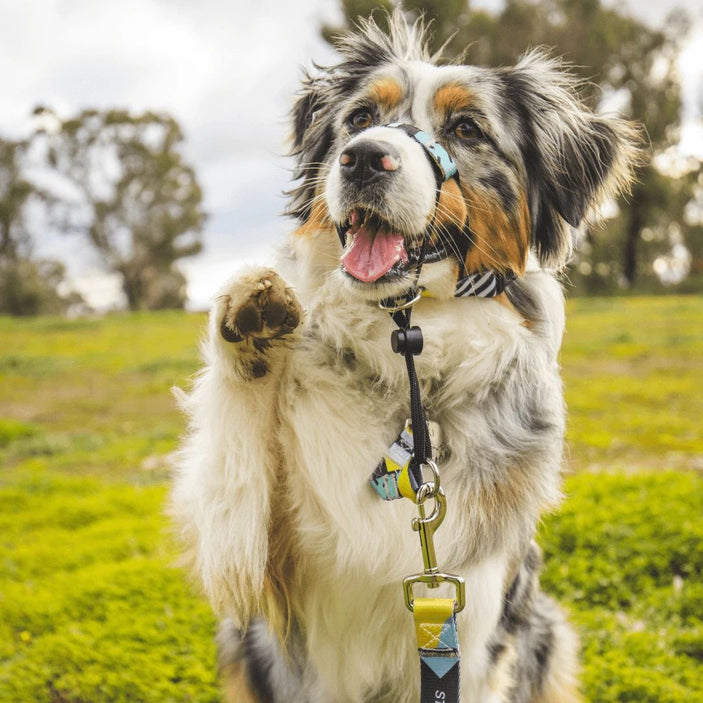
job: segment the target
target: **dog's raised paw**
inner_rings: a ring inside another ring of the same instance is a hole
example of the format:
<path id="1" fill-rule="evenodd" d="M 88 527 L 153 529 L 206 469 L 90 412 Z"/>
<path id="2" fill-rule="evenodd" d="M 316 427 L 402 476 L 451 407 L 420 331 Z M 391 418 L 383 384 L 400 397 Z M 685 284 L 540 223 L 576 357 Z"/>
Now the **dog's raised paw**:
<path id="1" fill-rule="evenodd" d="M 224 298 L 225 303 L 220 325 L 220 333 L 227 342 L 236 343 L 250 338 L 260 342 L 280 338 L 292 332 L 300 323 L 302 316 L 302 308 L 294 293 L 277 273 L 267 270 L 247 280 L 237 282 Z"/>

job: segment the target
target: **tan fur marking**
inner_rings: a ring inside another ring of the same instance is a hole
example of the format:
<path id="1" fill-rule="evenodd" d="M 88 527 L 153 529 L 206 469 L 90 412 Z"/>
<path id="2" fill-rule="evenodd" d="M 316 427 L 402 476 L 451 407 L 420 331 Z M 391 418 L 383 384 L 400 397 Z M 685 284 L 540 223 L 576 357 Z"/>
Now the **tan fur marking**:
<path id="1" fill-rule="evenodd" d="M 474 96 L 470 89 L 464 86 L 454 83 L 439 88 L 435 94 L 434 99 L 434 108 L 439 112 L 445 114 L 458 111 L 472 106 L 474 102 Z"/>
<path id="2" fill-rule="evenodd" d="M 581 694 L 575 686 L 564 686 L 560 688 L 550 688 L 550 690 L 539 695 L 533 699 L 532 703 L 585 703 Z"/>
<path id="3" fill-rule="evenodd" d="M 293 234 L 299 236 L 308 238 L 320 230 L 330 230 L 334 233 L 334 225 L 330 217 L 325 200 L 320 194 L 316 193 L 315 198 L 310 215 L 307 220 L 294 231 Z"/>
<path id="4" fill-rule="evenodd" d="M 498 295 L 494 296 L 494 300 L 507 309 L 519 316 L 519 314 L 514 306 L 508 298 L 504 292 Z"/>
<path id="5" fill-rule="evenodd" d="M 229 666 L 224 674 L 223 689 L 223 696 L 225 703 L 260 703 L 259 699 L 253 694 L 250 687 L 244 664 Z"/>
<path id="6" fill-rule="evenodd" d="M 290 631 L 292 618 L 292 611 L 290 589 L 294 579 L 296 561 L 293 543 L 294 530 L 289 515 L 289 510 L 283 497 L 289 492 L 279 485 L 279 490 L 273 492 L 269 530 L 269 552 L 262 604 L 262 610 L 266 617 L 269 627 L 280 643 L 284 652 Z"/>
<path id="7" fill-rule="evenodd" d="M 534 697 L 531 703 L 584 703 L 584 699 L 578 688 L 578 684 L 570 673 L 565 673 L 562 677 L 553 672 L 545 684 L 545 690 L 541 691 L 536 697 Z"/>
<path id="8" fill-rule="evenodd" d="M 510 636 L 506 639 L 505 648 L 489 672 L 488 677 L 488 687 L 497 700 L 507 700 L 507 697 L 514 683 L 514 679 L 512 675 L 512 670 L 517 658 L 517 653 L 514 643 L 514 637 Z"/>
<path id="9" fill-rule="evenodd" d="M 524 273 L 527 258 L 529 242 L 529 218 L 525 197 L 521 198 L 519 213 L 506 213 L 494 198 L 479 190 L 464 188 L 464 194 L 469 212 L 469 225 L 474 238 L 473 246 L 470 247 L 465 263 L 467 271 L 478 271 L 488 269 L 503 273 L 510 271 L 520 274 Z"/>
<path id="10" fill-rule="evenodd" d="M 404 95 L 404 91 L 401 85 L 394 78 L 382 78 L 373 82 L 369 88 L 369 96 L 375 103 L 387 109 L 392 109 L 400 103 Z"/>
<path id="11" fill-rule="evenodd" d="M 450 226 L 463 227 L 467 217 L 467 206 L 462 192 L 455 179 L 450 179 L 443 184 L 441 190 L 437 208 L 436 219 L 436 223 L 441 225 Z"/>

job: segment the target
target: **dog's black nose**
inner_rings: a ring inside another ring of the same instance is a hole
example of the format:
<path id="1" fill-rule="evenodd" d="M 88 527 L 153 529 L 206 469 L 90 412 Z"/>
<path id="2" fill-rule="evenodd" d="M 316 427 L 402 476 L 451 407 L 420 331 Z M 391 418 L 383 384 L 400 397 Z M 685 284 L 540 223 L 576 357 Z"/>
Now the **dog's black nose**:
<path id="1" fill-rule="evenodd" d="M 400 166 L 400 156 L 396 149 L 391 145 L 387 143 L 368 140 L 361 140 L 347 147 L 342 153 L 339 160 L 342 175 L 345 179 L 356 182 L 360 185 L 366 185 L 385 177 L 397 170 Z"/>

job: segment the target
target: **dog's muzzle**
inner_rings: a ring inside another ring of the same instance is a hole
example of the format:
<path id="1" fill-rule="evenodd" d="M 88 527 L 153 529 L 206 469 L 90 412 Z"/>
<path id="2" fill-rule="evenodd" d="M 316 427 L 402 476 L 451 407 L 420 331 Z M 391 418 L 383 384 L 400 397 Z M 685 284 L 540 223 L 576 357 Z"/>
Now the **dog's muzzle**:
<path id="1" fill-rule="evenodd" d="M 337 226 L 337 231 L 342 245 L 346 249 L 341 261 L 347 273 L 361 282 L 372 283 L 386 276 L 401 275 L 416 263 L 418 252 L 407 250 L 405 236 L 387 225 L 382 216 L 362 208 L 353 211 L 348 221 Z M 361 138 L 352 142 L 341 154 L 339 160 L 340 174 L 343 180 L 359 192 L 382 186 L 395 176 L 401 164 L 400 154 L 393 144 L 381 139 L 367 139 Z M 432 136 L 413 125 L 393 123 L 383 127 L 401 130 L 421 146 L 432 167 L 436 181 L 435 210 L 443 182 L 457 176 L 456 164 L 445 149 Z M 446 253 L 438 250 L 429 258 L 434 259 L 444 258 Z M 426 231 L 421 235 L 423 240 L 430 233 Z"/>

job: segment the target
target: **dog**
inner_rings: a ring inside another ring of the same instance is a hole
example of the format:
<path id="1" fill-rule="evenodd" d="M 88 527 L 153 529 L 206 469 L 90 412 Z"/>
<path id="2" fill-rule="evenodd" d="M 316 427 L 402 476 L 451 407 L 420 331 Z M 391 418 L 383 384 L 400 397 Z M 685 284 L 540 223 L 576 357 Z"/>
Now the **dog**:
<path id="1" fill-rule="evenodd" d="M 418 510 L 411 500 L 381 501 L 368 479 L 410 418 L 407 367 L 388 342 L 396 323 L 378 305 L 421 290 L 412 321 L 421 328 L 425 347 L 415 360 L 425 414 L 442 432 L 434 451 L 447 501 L 446 519 L 435 536 L 438 565 L 465 580 L 466 606 L 457 616 L 462 665 L 461 694 L 466 702 L 563 703 L 579 700 L 577 638 L 558 606 L 539 589 L 540 553 L 533 539 L 541 512 L 559 504 L 565 416 L 558 356 L 565 320 L 560 272 L 570 258 L 575 234 L 604 200 L 627 188 L 637 159 L 637 130 L 629 122 L 593 114 L 578 98 L 576 81 L 560 62 L 537 50 L 527 54 L 514 67 L 498 69 L 443 63 L 428 53 L 423 22 L 408 23 L 396 12 L 386 33 L 371 18 L 339 41 L 340 63 L 305 74 L 293 112 L 292 154 L 297 166 L 288 213 L 298 220 L 274 268 L 250 268 L 226 285 L 213 308 L 203 349 L 204 367 L 182 402 L 190 424 L 178 455 L 171 504 L 191 567 L 215 610 L 225 618 L 218 636 L 225 687 L 231 700 L 297 703 L 417 702 L 420 688 L 413 622 L 402 597 L 402 579 L 421 570 L 420 545 L 410 525 Z M 458 174 L 444 179 L 414 133 L 428 134 L 454 161 Z M 489 273 L 493 295 L 462 295 L 457 290 Z"/>

